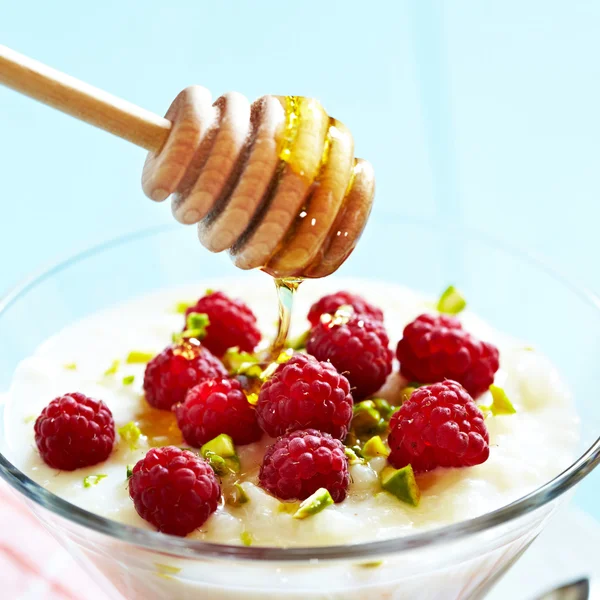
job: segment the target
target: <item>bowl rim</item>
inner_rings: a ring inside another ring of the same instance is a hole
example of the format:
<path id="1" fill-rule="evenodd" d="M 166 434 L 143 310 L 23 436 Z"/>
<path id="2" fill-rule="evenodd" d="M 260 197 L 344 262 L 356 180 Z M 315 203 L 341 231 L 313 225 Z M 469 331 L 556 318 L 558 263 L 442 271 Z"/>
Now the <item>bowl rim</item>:
<path id="1" fill-rule="evenodd" d="M 154 551 L 184 558 L 238 559 L 248 561 L 298 562 L 369 558 L 388 554 L 399 554 L 431 546 L 460 541 L 472 535 L 486 531 L 534 511 L 560 496 L 579 482 L 600 463 L 600 435 L 585 452 L 560 474 L 523 497 L 493 511 L 465 521 L 404 536 L 355 544 L 303 547 L 249 547 L 187 539 L 123 524 L 98 515 L 77 506 L 47 490 L 28 477 L 11 463 L 4 454 L 0 452 L 0 477 L 28 499 L 62 518 L 101 534 Z M 23 295 L 40 283 L 55 274 L 96 254 L 149 237 L 174 231 L 178 225 L 161 225 L 132 232 L 93 245 L 62 260 L 57 261 L 27 277 L 0 298 L 0 317 Z M 415 226 L 440 227 L 518 258 L 541 270 L 575 293 L 583 301 L 600 311 L 600 298 L 588 289 L 575 283 L 540 256 L 475 230 L 456 225 L 421 219 L 404 219 Z M 0 422 L 3 416 L 3 406 L 0 400 Z"/>

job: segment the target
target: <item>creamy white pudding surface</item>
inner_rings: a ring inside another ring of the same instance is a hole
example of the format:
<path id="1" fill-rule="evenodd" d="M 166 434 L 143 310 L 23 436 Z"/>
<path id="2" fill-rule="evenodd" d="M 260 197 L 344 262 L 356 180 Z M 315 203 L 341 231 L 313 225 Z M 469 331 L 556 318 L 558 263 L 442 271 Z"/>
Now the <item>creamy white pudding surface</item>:
<path id="1" fill-rule="evenodd" d="M 127 364 L 125 359 L 131 351 L 158 353 L 170 342 L 172 332 L 181 331 L 183 316 L 174 310 L 178 302 L 196 300 L 208 287 L 245 300 L 255 312 L 264 336 L 273 337 L 277 312 L 276 296 L 271 279 L 266 276 L 248 280 L 206 281 L 196 286 L 162 291 L 91 316 L 68 327 L 41 345 L 34 355 L 20 363 L 6 397 L 7 413 L 3 450 L 18 468 L 50 491 L 83 508 L 117 521 L 148 529 L 152 527 L 138 516 L 128 495 L 126 469 L 145 455 L 151 443 L 161 445 L 162 426 L 172 424 L 164 443 L 183 445 L 171 414 L 147 409 L 142 388 L 145 364 Z M 478 516 L 516 500 L 558 474 L 572 461 L 578 440 L 578 420 L 568 390 L 550 362 L 526 344 L 502 335 L 468 311 L 458 315 L 465 328 L 481 339 L 498 345 L 501 365 L 494 382 L 505 390 L 518 413 L 485 418 L 490 436 L 490 458 L 483 464 L 472 468 L 442 469 L 416 477 L 423 496 L 417 509 L 400 502 L 396 497 L 381 491 L 377 473 L 385 466 L 385 458 L 372 459 L 368 465 L 350 466 L 352 479 L 347 500 L 308 518 L 297 521 L 278 500 L 257 487 L 258 469 L 266 446 L 274 441 L 265 436 L 261 442 L 237 448 L 241 460 L 243 485 L 250 501 L 236 508 L 223 503 L 202 527 L 188 537 L 226 543 L 289 546 L 339 544 L 389 538 Z M 59 472 L 44 464 L 35 446 L 33 428 L 35 418 L 55 396 L 77 391 L 104 401 L 112 410 L 117 428 L 137 420 L 144 436 L 133 451 L 117 434 L 115 450 L 107 462 L 72 472 Z M 391 344 L 394 349 L 405 325 L 419 314 L 433 310 L 430 300 L 402 287 L 377 282 L 339 279 L 304 282 L 298 292 L 293 317 L 293 336 L 307 328 L 306 315 L 311 304 L 325 294 L 343 289 L 358 293 L 383 310 Z M 395 370 L 381 395 L 395 394 L 404 383 Z M 84 478 L 91 475 L 107 475 L 95 484 L 84 486 Z M 489 393 L 476 400 L 480 404 L 490 405 Z M 132 384 L 124 385 L 126 376 L 135 376 Z M 117 359 L 121 362 L 117 369 L 109 369 Z"/>

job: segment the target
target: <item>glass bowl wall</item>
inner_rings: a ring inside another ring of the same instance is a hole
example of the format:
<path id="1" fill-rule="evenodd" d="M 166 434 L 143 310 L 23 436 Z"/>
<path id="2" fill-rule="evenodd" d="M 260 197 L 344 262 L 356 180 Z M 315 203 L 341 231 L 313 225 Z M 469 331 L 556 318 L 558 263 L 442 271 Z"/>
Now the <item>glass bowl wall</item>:
<path id="1" fill-rule="evenodd" d="M 48 527 L 93 573 L 102 573 L 112 594 L 117 590 L 127 598 L 255 598 L 400 599 L 447 600 L 480 598 L 533 540 L 562 500 L 565 492 L 590 471 L 600 459 L 600 405 L 594 391 L 600 389 L 600 372 L 597 368 L 600 339 L 599 302 L 540 263 L 520 253 L 459 229 L 423 222 L 400 222 L 380 217 L 372 220 L 360 244 L 338 274 L 400 283 L 435 296 L 450 282 L 460 287 L 474 310 L 498 328 L 536 347 L 555 362 L 572 388 L 582 420 L 582 441 L 578 460 L 564 473 L 524 499 L 492 513 L 456 525 L 403 538 L 339 547 L 290 549 L 220 546 L 171 537 L 120 525 L 83 511 L 45 491 L 10 464 L 10 448 L 2 447 L 0 474 L 26 501 Z M 0 392 L 7 391 L 16 365 L 35 350 L 38 344 L 65 326 L 96 311 L 161 288 L 190 284 L 205 278 L 244 277 L 249 282 L 266 275 L 258 272 L 242 273 L 233 267 L 226 256 L 210 255 L 200 248 L 193 232 L 176 226 L 137 233 L 93 248 L 30 279 L 0 302 Z M 273 316 L 277 308 L 273 292 Z"/>

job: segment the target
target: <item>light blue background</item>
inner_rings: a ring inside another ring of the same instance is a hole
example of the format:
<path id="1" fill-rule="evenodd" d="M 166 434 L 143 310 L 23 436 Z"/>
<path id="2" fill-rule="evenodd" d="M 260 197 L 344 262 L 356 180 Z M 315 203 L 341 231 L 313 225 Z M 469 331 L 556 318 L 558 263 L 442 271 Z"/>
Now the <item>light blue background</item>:
<path id="1" fill-rule="evenodd" d="M 378 178 L 378 212 L 401 216 L 435 217 L 465 224 L 546 255 L 550 261 L 596 291 L 600 291 L 598 222 L 600 209 L 600 1 L 404 2 L 248 2 L 158 1 L 49 2 L 0 0 L 0 42 L 161 114 L 181 88 L 198 82 L 217 94 L 234 89 L 252 98 L 268 93 L 318 96 L 328 111 L 351 127 L 356 140 L 356 152 L 374 162 Z M 0 87 L 0 290 L 8 287 L 34 268 L 109 236 L 172 220 L 168 206 L 147 202 L 138 185 L 145 152 Z M 577 501 L 600 518 L 598 474 L 582 484 Z"/>

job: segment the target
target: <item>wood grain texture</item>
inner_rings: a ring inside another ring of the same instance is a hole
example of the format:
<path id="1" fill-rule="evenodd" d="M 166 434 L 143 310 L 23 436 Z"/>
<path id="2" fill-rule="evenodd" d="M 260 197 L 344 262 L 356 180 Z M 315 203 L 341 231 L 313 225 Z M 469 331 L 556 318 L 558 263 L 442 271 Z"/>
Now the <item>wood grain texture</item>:
<path id="1" fill-rule="evenodd" d="M 166 141 L 171 128 L 171 122 L 166 119 L 146 110 L 16 52 L 0 44 L 0 83 L 23 94 L 146 149 L 153 152 L 158 152 Z"/>

